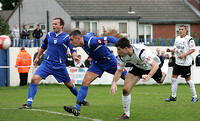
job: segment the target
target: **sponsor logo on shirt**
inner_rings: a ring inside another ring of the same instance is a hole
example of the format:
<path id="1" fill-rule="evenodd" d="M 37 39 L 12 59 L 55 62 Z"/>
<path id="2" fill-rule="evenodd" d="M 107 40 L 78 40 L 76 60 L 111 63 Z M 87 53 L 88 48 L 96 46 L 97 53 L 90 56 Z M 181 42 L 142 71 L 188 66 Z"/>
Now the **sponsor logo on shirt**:
<path id="1" fill-rule="evenodd" d="M 149 60 L 150 62 L 151 56 L 148 56 L 148 59 L 147 57 L 146 64 Z"/>
<path id="2" fill-rule="evenodd" d="M 120 67 L 124 67 L 122 64 L 118 63 L 117 65 Z"/>

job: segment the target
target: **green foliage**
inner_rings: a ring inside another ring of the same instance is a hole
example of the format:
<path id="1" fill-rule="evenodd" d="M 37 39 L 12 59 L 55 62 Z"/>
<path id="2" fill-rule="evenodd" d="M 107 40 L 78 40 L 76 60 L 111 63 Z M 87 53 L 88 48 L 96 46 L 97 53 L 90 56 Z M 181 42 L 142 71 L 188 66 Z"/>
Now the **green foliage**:
<path id="1" fill-rule="evenodd" d="M 122 97 L 122 92 L 123 86 L 118 86 L 118 91 L 115 96 L 110 95 L 110 85 L 106 86 L 90 86 L 88 92 L 86 99 L 91 105 L 86 107 L 84 106 L 81 107 L 81 113 L 80 117 L 76 117 L 64 111 L 63 106 L 67 105 L 71 106 L 75 105 L 76 101 L 76 97 L 71 94 L 70 90 L 63 85 L 38 85 L 38 90 L 33 103 L 33 109 L 40 109 L 38 110 L 19 110 L 18 108 L 26 103 L 28 91 L 29 86 L 15 87 L 0 87 L 0 120 L 5 121 L 70 121 L 89 121 L 89 119 L 84 119 L 84 117 L 95 119 L 100 119 L 104 121 L 113 121 L 117 118 L 123 114 Z M 200 109 L 199 111 L 200 104 L 199 102 L 195 103 L 191 103 L 191 93 L 188 85 L 184 84 L 178 86 L 178 90 L 177 94 L 178 100 L 175 102 L 167 102 L 163 101 L 170 96 L 171 92 L 171 85 L 136 85 L 133 89 L 131 95 L 132 95 L 131 102 L 131 120 L 138 121 L 171 121 L 169 120 L 178 121 L 200 121 Z M 200 92 L 200 85 L 195 85 L 197 92 Z M 40 110 L 49 111 L 49 112 L 38 111 Z M 80 85 L 76 87 L 80 90 Z M 55 112 L 59 113 L 51 113 L 50 111 Z"/>
<path id="2" fill-rule="evenodd" d="M 110 28 L 106 30 L 104 26 L 103 27 L 103 34 L 100 36 L 113 36 L 119 39 L 120 38 L 124 36 L 122 35 L 121 34 L 116 31 L 118 30 L 112 29 Z"/>
<path id="3" fill-rule="evenodd" d="M 0 15 L 0 35 L 6 35 L 10 34 L 9 25 L 7 23 L 6 24 L 4 20 Z"/>
<path id="4" fill-rule="evenodd" d="M 16 6 L 19 0 L 0 0 L 0 1 L 2 4 L 2 10 L 13 10 Z M 21 0 L 21 1 L 22 1 L 23 0 Z"/>

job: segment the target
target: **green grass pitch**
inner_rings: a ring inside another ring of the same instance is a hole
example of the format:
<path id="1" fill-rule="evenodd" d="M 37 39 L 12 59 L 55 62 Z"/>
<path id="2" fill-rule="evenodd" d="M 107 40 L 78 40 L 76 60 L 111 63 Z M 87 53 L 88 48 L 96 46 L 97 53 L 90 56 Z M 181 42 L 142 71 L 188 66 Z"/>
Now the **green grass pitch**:
<path id="1" fill-rule="evenodd" d="M 94 120 L 113 121 L 117 118 L 123 114 L 122 99 L 121 97 L 122 93 L 123 86 L 118 86 L 118 93 L 114 96 L 110 95 L 110 86 L 106 85 L 90 86 L 86 99 L 90 102 L 91 106 L 81 108 L 81 114 L 78 118 L 64 111 L 63 106 L 71 106 L 75 105 L 76 99 L 67 88 L 63 85 L 38 85 L 38 90 L 35 98 L 33 104 L 33 110 L 23 110 L 17 109 L 26 103 L 28 91 L 29 86 L 17 87 L 0 87 L 0 121 L 85 121 Z M 188 85 L 183 84 L 178 86 L 177 98 L 177 102 L 165 102 L 164 99 L 168 98 L 171 93 L 171 85 L 136 85 L 133 89 L 131 95 L 132 95 L 131 110 L 131 120 L 138 121 L 200 121 L 200 101 L 195 103 L 190 102 L 192 96 Z M 197 95 L 200 95 L 200 85 L 196 85 Z M 77 85 L 78 89 L 81 87 Z"/>

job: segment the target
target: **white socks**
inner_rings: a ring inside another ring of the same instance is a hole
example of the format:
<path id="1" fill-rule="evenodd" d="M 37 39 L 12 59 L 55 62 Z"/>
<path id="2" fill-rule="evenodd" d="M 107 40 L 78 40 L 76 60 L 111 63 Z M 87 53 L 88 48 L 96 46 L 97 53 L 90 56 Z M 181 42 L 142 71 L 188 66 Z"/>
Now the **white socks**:
<path id="1" fill-rule="evenodd" d="M 176 78 L 172 78 L 171 89 L 172 87 L 172 97 L 176 97 L 177 88 L 178 86 L 177 79 Z M 197 98 L 197 96 L 194 83 L 192 80 L 191 80 L 187 81 L 187 82 L 190 88 L 193 98 Z"/>
<path id="2" fill-rule="evenodd" d="M 122 100 L 123 104 L 124 112 L 129 118 L 130 116 L 130 110 L 131 98 L 131 94 L 127 95 L 129 96 L 123 96 L 122 94 Z"/>
<path id="3" fill-rule="evenodd" d="M 178 86 L 177 79 L 176 78 L 172 78 L 171 88 L 172 90 L 172 97 L 176 97 L 177 88 Z"/>
<path id="4" fill-rule="evenodd" d="M 197 96 L 194 83 L 192 80 L 190 80 L 186 82 L 189 84 L 189 85 L 193 98 L 197 98 Z"/>
<path id="5" fill-rule="evenodd" d="M 163 64 L 161 68 L 161 71 L 165 73 L 167 76 L 168 68 L 169 59 L 165 59 Z"/>

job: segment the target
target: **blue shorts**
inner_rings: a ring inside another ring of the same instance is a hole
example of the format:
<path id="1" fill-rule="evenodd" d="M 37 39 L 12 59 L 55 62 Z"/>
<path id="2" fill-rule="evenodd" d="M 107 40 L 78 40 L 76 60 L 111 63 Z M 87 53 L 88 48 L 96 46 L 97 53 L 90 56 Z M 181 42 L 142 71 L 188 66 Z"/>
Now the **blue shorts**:
<path id="1" fill-rule="evenodd" d="M 94 63 L 94 60 L 91 65 L 87 71 L 93 72 L 94 73 L 99 74 L 99 76 L 100 78 L 105 70 L 107 72 L 114 75 L 117 69 L 117 61 L 108 61 L 105 63 Z M 122 73 L 121 77 L 124 77 L 127 73 L 127 69 L 126 71 L 125 67 Z"/>
<path id="2" fill-rule="evenodd" d="M 70 78 L 66 67 L 65 64 L 56 63 L 51 61 L 44 60 L 40 66 L 39 66 L 34 75 L 38 75 L 42 77 L 44 80 L 47 76 L 52 75 L 53 75 L 59 83 L 64 82 L 70 82 L 71 80 Z"/>

